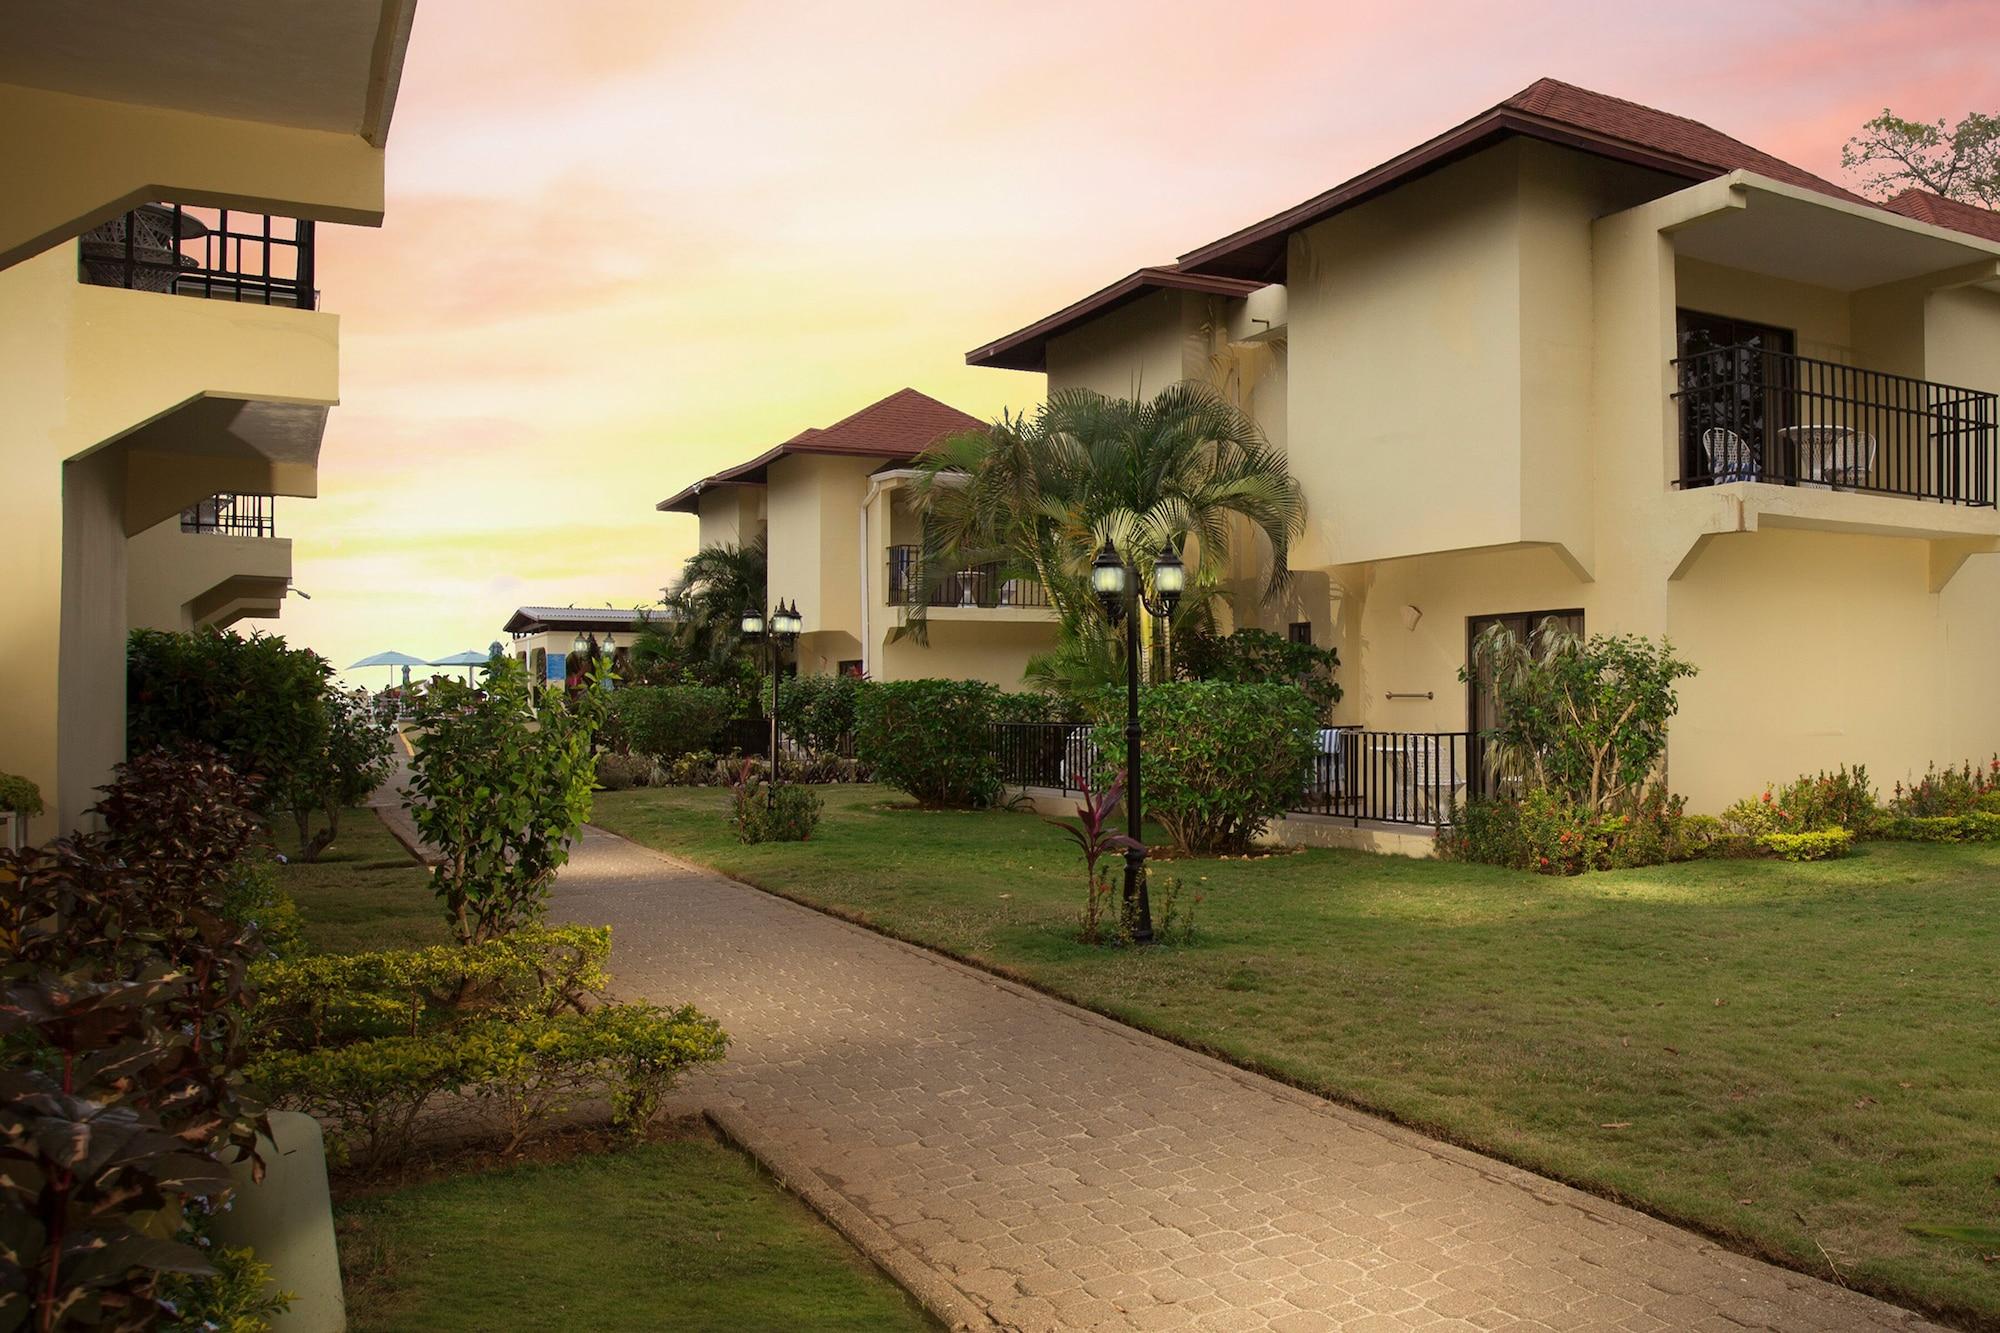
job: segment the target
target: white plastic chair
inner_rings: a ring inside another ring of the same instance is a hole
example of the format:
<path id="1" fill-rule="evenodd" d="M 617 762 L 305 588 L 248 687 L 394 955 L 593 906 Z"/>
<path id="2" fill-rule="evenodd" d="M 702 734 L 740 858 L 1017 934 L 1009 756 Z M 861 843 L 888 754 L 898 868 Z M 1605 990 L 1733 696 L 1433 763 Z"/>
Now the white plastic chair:
<path id="1" fill-rule="evenodd" d="M 1718 483 L 1756 480 L 1760 474 L 1755 450 L 1737 433 L 1727 428 L 1715 427 L 1702 431 L 1701 441 L 1709 462 L 1710 476 Z"/>

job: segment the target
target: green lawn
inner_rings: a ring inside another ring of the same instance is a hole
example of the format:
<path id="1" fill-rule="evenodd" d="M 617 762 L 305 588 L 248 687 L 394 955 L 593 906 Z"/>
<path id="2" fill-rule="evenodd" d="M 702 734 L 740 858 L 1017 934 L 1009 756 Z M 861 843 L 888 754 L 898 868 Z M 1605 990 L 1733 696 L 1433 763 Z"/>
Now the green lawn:
<path id="1" fill-rule="evenodd" d="M 910 1300 L 742 1155 L 709 1139 L 697 1138 L 441 1180 L 340 1202 L 337 1214 L 351 1328 L 358 1330 L 504 1330 L 508 1329 L 857 1331 L 926 1329 L 934 1326 Z"/>
<path id="2" fill-rule="evenodd" d="M 2000 1325 L 2000 1278 L 1977 1246 L 1910 1235 L 1908 1225 L 2000 1222 L 2000 848 L 1864 844 L 1851 859 L 1814 865 L 1724 860 L 1560 880 L 1501 870 L 1332 851 L 1158 866 L 1203 896 L 1193 945 L 1125 952 L 1088 949 L 1073 939 L 1084 890 L 1074 844 L 1026 814 L 916 812 L 885 788 L 827 788 L 827 817 L 810 843 L 740 846 L 725 826 L 722 789 L 636 790 L 598 796 L 597 822 L 629 836 L 1029 981 L 1096 1009 L 1460 1142 L 1710 1231 L 1811 1272 L 1905 1300 Z"/>
<path id="3" fill-rule="evenodd" d="M 449 942 L 450 934 L 429 885 L 429 873 L 390 831 L 372 808 L 349 809 L 341 818 L 339 838 L 311 865 L 294 860 L 281 869 L 281 883 L 303 911 L 307 944 L 313 951 L 341 953 Z"/>
<path id="4" fill-rule="evenodd" d="M 742 1156 L 705 1136 L 462 1176 L 335 1200 L 353 1329 L 492 1330 L 527 1328 L 722 1330 L 895 1330 L 933 1327 L 917 1307 L 829 1228 Z M 371 809 L 343 815 L 339 840 L 314 864 L 291 863 L 281 869 L 281 883 L 302 909 L 309 948 L 330 953 L 449 942 L 428 875 Z"/>

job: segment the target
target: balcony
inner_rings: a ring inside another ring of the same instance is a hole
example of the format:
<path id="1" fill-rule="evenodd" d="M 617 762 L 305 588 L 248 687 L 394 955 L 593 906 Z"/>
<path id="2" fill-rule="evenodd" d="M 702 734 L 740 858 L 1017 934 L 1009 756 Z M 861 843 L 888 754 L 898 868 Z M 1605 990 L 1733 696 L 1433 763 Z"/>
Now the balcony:
<path id="1" fill-rule="evenodd" d="M 921 563 L 921 548 L 910 544 L 888 547 L 887 582 L 887 604 L 894 606 L 924 605 L 937 609 L 1044 610 L 1052 607 L 1045 588 L 1033 579 L 1005 576 L 997 563 L 966 567 L 944 577 L 926 594 Z"/>
<path id="2" fill-rule="evenodd" d="M 1996 501 L 1996 444 L 2000 442 L 2000 414 L 1993 394 L 1740 344 L 1705 350 L 1675 359 L 1680 428 L 1681 489 L 1747 482 L 1915 499 L 1948 505 L 1993 509 Z"/>
<path id="3" fill-rule="evenodd" d="M 181 511 L 179 530 L 184 533 L 261 538 L 275 538 L 275 496 L 255 494 L 219 494 Z"/>
<path id="4" fill-rule="evenodd" d="M 94 285 L 309 310 L 315 308 L 313 222 L 225 209 L 195 209 L 176 204 L 146 204 L 85 232 L 80 241 L 79 280 Z"/>

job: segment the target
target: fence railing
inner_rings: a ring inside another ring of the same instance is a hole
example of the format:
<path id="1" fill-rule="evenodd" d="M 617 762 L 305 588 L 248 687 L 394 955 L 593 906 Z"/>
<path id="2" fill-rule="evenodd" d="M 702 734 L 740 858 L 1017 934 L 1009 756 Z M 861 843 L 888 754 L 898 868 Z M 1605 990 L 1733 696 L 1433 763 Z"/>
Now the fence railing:
<path id="1" fill-rule="evenodd" d="M 185 533 L 229 535 L 269 538 L 275 536 L 275 498 L 269 495 L 224 493 L 206 499 L 182 511 L 179 529 Z"/>
<path id="2" fill-rule="evenodd" d="M 1045 586 L 1032 579 L 1005 575 L 1000 564 L 988 564 L 965 567 L 946 575 L 925 593 L 920 548 L 911 544 L 888 547 L 887 584 L 887 604 L 899 606 L 926 604 L 932 607 L 1045 608 L 1051 605 Z"/>
<path id="3" fill-rule="evenodd" d="M 1083 723 L 995 723 L 993 730 L 993 747 L 1001 781 L 1010 785 L 1047 787 L 1069 792 L 1081 792 L 1099 762 L 1092 727 Z"/>
<path id="4" fill-rule="evenodd" d="M 1314 758 L 1304 774 L 1291 812 L 1373 822 L 1438 827 L 1452 825 L 1459 804 L 1475 784 L 1476 740 L 1469 732 L 1390 732 L 1340 726 L 1319 731 Z M 1096 774 L 1098 753 L 1090 725 L 1074 723 L 995 723 L 994 753 L 1003 783 L 1080 793 L 1086 781 L 1100 787 L 1110 776 Z"/>
<path id="5" fill-rule="evenodd" d="M 1676 358 L 1682 458 L 1681 487 L 1752 481 L 1813 488 L 1861 491 L 1973 506 L 1996 504 L 1996 444 L 2000 442 L 2000 414 L 1994 394 L 1744 345 L 1732 345 Z"/>
<path id="6" fill-rule="evenodd" d="M 177 204 L 145 204 L 89 230 L 80 239 L 80 279 L 89 284 L 307 309 L 316 307 L 314 222 L 236 210 L 188 207 Z"/>

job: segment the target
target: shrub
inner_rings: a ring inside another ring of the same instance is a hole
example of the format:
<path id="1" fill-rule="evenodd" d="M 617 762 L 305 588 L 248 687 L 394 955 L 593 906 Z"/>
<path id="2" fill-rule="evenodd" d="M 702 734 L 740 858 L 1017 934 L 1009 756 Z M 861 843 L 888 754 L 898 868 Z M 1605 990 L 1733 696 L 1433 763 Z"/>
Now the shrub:
<path id="1" fill-rule="evenodd" d="M 1837 828 L 1866 832 L 1878 822 L 1880 812 L 1864 765 L 1850 770 L 1844 765 L 1837 772 L 1802 776 L 1781 788 L 1767 787 L 1759 796 L 1738 802 L 1723 812 L 1722 821 L 1734 833 L 1756 839 L 1767 833 L 1798 833 Z"/>
<path id="2" fill-rule="evenodd" d="M 1313 703 L 1296 686 L 1174 682 L 1148 686 L 1141 694 L 1142 756 L 1141 793 L 1147 815 L 1157 818 L 1179 849 L 1189 852 L 1241 851 L 1298 797 L 1302 779 L 1314 761 L 1317 717 Z M 1106 772 L 1122 773 L 1126 762 L 1124 729 L 1107 716 L 1095 730 Z"/>
<path id="3" fill-rule="evenodd" d="M 233 1185 L 222 1154 L 254 1153 L 264 1116 L 239 1096 L 246 968 L 261 949 L 254 934 L 220 911 L 223 881 L 252 834 L 255 789 L 210 751 L 183 758 L 151 753 L 120 767 L 95 810 L 109 831 L 0 856 L 0 938 L 8 945 L 0 969 L 0 1044 L 11 1056 L 0 1082 L 0 1212 L 7 1216 L 0 1326 L 86 1326 L 148 1327 L 162 1316 L 162 1279 L 170 1273 L 210 1277 L 216 1270 L 173 1226 L 195 1199 L 220 1199 Z M 38 1293 L 32 1313 L 23 1297 Z"/>
<path id="4" fill-rule="evenodd" d="M 278 957 L 291 957 L 304 948 L 303 916 L 296 904 L 281 888 L 273 865 L 266 859 L 247 856 L 231 868 L 222 881 L 217 910 L 223 918 L 254 933 L 266 953 Z"/>
<path id="5" fill-rule="evenodd" d="M 991 804 L 1002 790 L 992 746 L 992 724 L 999 691 L 989 684 L 967 681 L 928 679 L 876 684 L 857 698 L 856 738 L 858 757 L 873 770 L 876 779 L 902 790 L 925 806 L 981 808 Z"/>
<path id="6" fill-rule="evenodd" d="M 297 832 L 300 858 L 311 863 L 336 839 L 341 812 L 364 802 L 389 775 L 395 732 L 366 706 L 343 694 L 328 689 L 320 700 L 325 722 L 320 744 L 303 758 L 300 767 L 278 779 L 279 804 L 291 813 Z M 324 827 L 316 834 L 310 829 L 315 812 L 324 817 Z"/>
<path id="7" fill-rule="evenodd" d="M 733 785 L 732 825 L 741 841 L 748 844 L 776 841 L 804 842 L 809 839 L 821 816 L 823 805 L 821 797 L 809 787 L 795 783 L 772 784 L 758 776 L 753 761 L 744 761 L 737 780 Z"/>
<path id="8" fill-rule="evenodd" d="M 1526 845 L 1522 837 L 1519 802 L 1497 797 L 1474 797 L 1464 802 L 1458 810 L 1453 824 L 1439 833 L 1435 845 L 1436 854 L 1442 859 L 1526 869 L 1530 864 Z"/>
<path id="9" fill-rule="evenodd" d="M 311 861 L 334 839 L 341 810 L 366 798 L 386 776 L 392 732 L 361 706 L 331 687 L 331 664 L 310 650 L 288 648 L 281 637 L 203 629 L 185 634 L 139 629 L 127 641 L 128 749 L 133 753 L 203 744 L 217 748 L 235 771 L 261 780 L 264 808 L 289 813 L 298 827 L 300 858 Z M 310 828 L 315 814 L 324 814 L 327 826 L 315 835 Z"/>
<path id="10" fill-rule="evenodd" d="M 1929 768 L 1924 776 L 1906 789 L 1900 781 L 1895 786 L 1888 808 L 1891 815 L 1921 818 L 1966 815 L 1977 809 L 1982 799 L 2000 788 L 2000 756 L 1996 756 L 1988 765 L 1976 767 L 1968 761 L 1957 768 Z"/>
<path id="11" fill-rule="evenodd" d="M 1001 692 L 994 699 L 994 721 L 1004 723 L 1033 723 L 1082 721 L 1081 714 L 1070 700 L 1054 694 L 1029 691 L 1029 692 Z"/>
<path id="12" fill-rule="evenodd" d="M 1193 630 L 1175 635 L 1175 670 L 1186 679 L 1236 684 L 1290 684 L 1299 687 L 1313 703 L 1318 719 L 1325 720 L 1344 693 L 1335 678 L 1340 662 L 1336 649 L 1296 642 L 1266 630 L 1245 627 L 1223 636 L 1207 630 Z"/>
<path id="13" fill-rule="evenodd" d="M 1853 840 L 1853 833 L 1846 828 L 1830 827 L 1797 832 L 1769 832 L 1756 837 L 1760 848 L 1785 860 L 1794 862 L 1817 861 L 1845 855 Z"/>
<path id="14" fill-rule="evenodd" d="M 738 702 L 727 689 L 703 685 L 639 686 L 617 690 L 610 698 L 611 725 L 607 729 L 607 740 L 636 754 L 663 761 L 696 751 L 712 749 L 723 727 L 738 709 Z"/>
<path id="15" fill-rule="evenodd" d="M 40 815 L 44 810 L 43 799 L 37 784 L 30 779 L 9 773 L 0 772 L 0 810 L 10 811 L 25 818 Z"/>
<path id="16" fill-rule="evenodd" d="M 647 784 L 654 769 L 654 761 L 640 756 L 615 753 L 602 753 L 597 758 L 595 774 L 597 786 L 603 790 L 616 791 Z"/>
<path id="17" fill-rule="evenodd" d="M 2000 814 L 1977 809 L 1964 814 L 1928 816 L 1892 815 L 1881 820 L 1874 831 L 1875 835 L 1888 840 L 1930 842 L 2000 842 Z"/>
<path id="18" fill-rule="evenodd" d="M 855 731 L 858 698 L 874 685 L 860 677 L 836 675 L 801 676 L 784 681 L 776 702 L 782 735 L 813 753 L 835 750 L 843 738 Z M 761 698 L 765 716 L 769 716 L 772 708 L 772 683 L 767 679 L 763 682 Z"/>
<path id="19" fill-rule="evenodd" d="M 269 1290 L 274 1275 L 271 1266 L 259 1260 L 250 1248 L 212 1247 L 206 1253 L 214 1274 L 203 1278 L 175 1274 L 163 1284 L 162 1296 L 174 1313 L 161 1327 L 167 1333 L 268 1333 L 272 1317 L 286 1313 L 297 1298 L 293 1293 Z"/>
<path id="20" fill-rule="evenodd" d="M 1501 798 L 1478 798 L 1462 806 L 1456 825 L 1439 840 L 1440 856 L 1559 875 L 1574 875 L 1590 870 L 1634 868 L 1690 859 L 1706 854 L 1713 839 L 1715 821 L 1685 816 L 1683 799 L 1655 784 L 1623 814 L 1601 815 L 1552 791 L 1536 789 L 1517 801 Z"/>
<path id="21" fill-rule="evenodd" d="M 422 1143 L 419 1130 L 451 1122 L 449 1113 L 418 1120 L 428 1104 L 444 1096 L 458 1099 L 457 1110 L 502 1133 L 506 1152 L 520 1145 L 581 1099 L 603 1096 L 611 1102 L 614 1123 L 636 1132 L 650 1122 L 675 1078 L 688 1066 L 721 1058 L 728 1043 L 716 1023 L 691 1008 L 666 1010 L 643 1004 L 620 1004 L 503 1021 L 485 1020 L 415 1036 L 392 1036 L 309 1050 L 272 1052 L 253 1063 L 247 1074 L 275 1105 L 307 1111 L 327 1123 L 334 1149 L 378 1163 L 400 1158 Z"/>
<path id="22" fill-rule="evenodd" d="M 1488 628 L 1473 644 L 1472 663 L 1459 674 L 1468 684 L 1490 684 L 1504 722 L 1484 735 L 1486 753 L 1497 772 L 1518 776 L 1527 789 L 1550 788 L 1595 812 L 1610 812 L 1638 798 L 1653 778 L 1665 751 L 1667 723 L 1677 710 L 1676 681 L 1695 674 L 1695 668 L 1673 655 L 1670 644 L 1630 635 L 1579 637 L 1551 616 L 1526 643 L 1501 623 Z"/>
<path id="23" fill-rule="evenodd" d="M 529 927 L 483 943 L 336 955 L 322 954 L 258 965 L 250 975 L 257 994 L 252 1019 L 262 1046 L 302 1048 L 394 1035 L 419 1035 L 473 1016 L 510 1020 L 582 1009 L 609 984 L 604 965 L 610 950 L 610 929 L 569 926 L 552 928 Z"/>
<path id="24" fill-rule="evenodd" d="M 501 657 L 487 667 L 483 691 L 445 682 L 431 691 L 419 716 L 424 728 L 414 756 L 411 811 L 419 831 L 443 858 L 433 869 L 433 887 L 460 942 L 475 944 L 539 919 L 555 873 L 567 860 L 569 846 L 589 813 L 594 777 L 592 734 L 603 718 L 605 694 L 596 677 L 574 694 L 529 683 L 515 660 Z"/>

